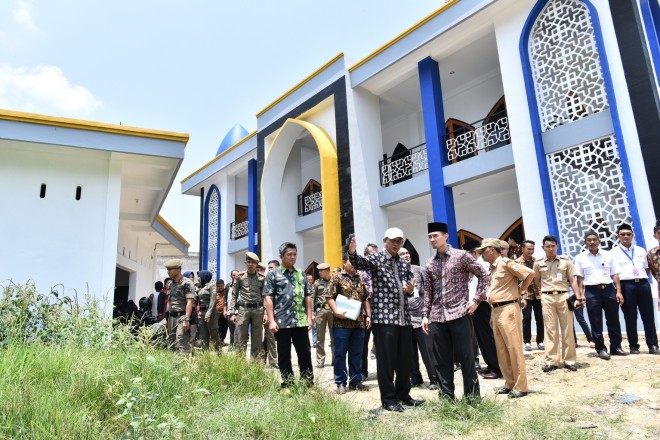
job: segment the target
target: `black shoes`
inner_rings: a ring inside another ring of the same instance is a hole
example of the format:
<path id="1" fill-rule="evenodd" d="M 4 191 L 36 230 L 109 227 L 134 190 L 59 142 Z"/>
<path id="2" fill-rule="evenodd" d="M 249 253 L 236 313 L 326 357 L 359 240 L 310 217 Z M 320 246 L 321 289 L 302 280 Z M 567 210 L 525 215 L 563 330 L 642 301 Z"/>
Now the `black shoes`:
<path id="1" fill-rule="evenodd" d="M 610 355 L 606 350 L 602 350 L 597 352 L 599 358 L 605 360 L 610 360 Z"/>
<path id="2" fill-rule="evenodd" d="M 574 364 L 565 364 L 564 367 L 565 368 L 569 370 L 574 372 L 577 371 L 577 366 Z"/>
<path id="3" fill-rule="evenodd" d="M 356 391 L 366 391 L 370 388 L 361 383 L 356 383 L 358 384 L 349 384 L 349 390 Z"/>
<path id="4" fill-rule="evenodd" d="M 482 374 L 482 378 L 485 379 L 498 379 L 502 377 L 502 375 L 492 371 L 484 374 Z"/>
<path id="5" fill-rule="evenodd" d="M 520 398 L 525 396 L 529 393 L 527 392 L 523 392 L 515 390 L 513 390 L 508 394 L 508 398 Z"/>
<path id="6" fill-rule="evenodd" d="M 410 399 L 404 400 L 401 401 L 401 404 L 405 406 L 412 407 L 417 407 L 422 405 L 423 403 L 424 405 L 425 400 L 419 400 L 411 398 Z"/>
<path id="7" fill-rule="evenodd" d="M 620 347 L 612 351 L 611 355 L 622 356 L 626 356 L 629 354 L 622 349 Z"/>
<path id="8" fill-rule="evenodd" d="M 549 365 L 545 365 L 542 367 L 542 371 L 547 373 L 558 369 L 558 367 L 557 366 L 548 364 Z"/>
<path id="9" fill-rule="evenodd" d="M 513 391 L 512 390 L 503 386 L 504 387 L 495 388 L 495 393 L 498 394 L 509 394 Z"/>
<path id="10" fill-rule="evenodd" d="M 397 412 L 404 412 L 404 409 L 402 405 L 397 403 L 398 404 L 383 404 L 383 408 L 388 411 Z"/>
<path id="11" fill-rule="evenodd" d="M 658 346 L 651 346 L 649 349 L 649 354 L 656 355 L 660 355 L 660 350 Z"/>
<path id="12" fill-rule="evenodd" d="M 630 351 L 631 356 L 633 354 L 640 354 L 640 351 L 638 347 L 636 348 L 632 348 L 631 346 Z"/>

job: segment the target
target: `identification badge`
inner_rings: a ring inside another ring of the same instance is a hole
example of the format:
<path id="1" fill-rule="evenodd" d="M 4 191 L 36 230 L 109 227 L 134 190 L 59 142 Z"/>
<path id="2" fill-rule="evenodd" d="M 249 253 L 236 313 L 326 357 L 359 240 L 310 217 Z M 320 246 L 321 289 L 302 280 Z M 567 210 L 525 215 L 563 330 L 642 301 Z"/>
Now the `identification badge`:
<path id="1" fill-rule="evenodd" d="M 419 297 L 419 291 L 417 287 L 415 287 L 413 291 L 413 297 Z"/>
<path id="2" fill-rule="evenodd" d="M 561 281 L 559 282 L 563 281 L 563 277 L 562 273 L 558 272 L 557 275 L 557 281 Z"/>
<path id="3" fill-rule="evenodd" d="M 637 276 L 635 277 L 639 276 L 639 270 L 636 268 L 634 268 L 633 271 L 634 276 Z"/>
<path id="4" fill-rule="evenodd" d="M 609 276 L 609 271 L 607 270 L 603 270 L 603 276 L 604 278 L 608 278 Z"/>

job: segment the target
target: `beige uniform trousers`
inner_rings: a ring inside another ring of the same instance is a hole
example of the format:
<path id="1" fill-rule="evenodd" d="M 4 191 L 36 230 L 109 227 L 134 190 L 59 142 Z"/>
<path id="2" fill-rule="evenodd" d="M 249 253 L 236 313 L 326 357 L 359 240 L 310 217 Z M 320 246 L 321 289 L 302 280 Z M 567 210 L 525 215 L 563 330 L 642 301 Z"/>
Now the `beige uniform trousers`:
<path id="1" fill-rule="evenodd" d="M 499 366 L 505 381 L 504 386 L 509 389 L 516 390 L 522 392 L 528 392 L 528 387 L 526 373 L 526 368 L 522 342 L 522 316 L 520 307 L 518 303 L 513 303 L 499 307 L 492 308 L 493 329 L 496 347 Z"/>
<path id="2" fill-rule="evenodd" d="M 251 346 L 250 351 L 251 359 L 255 361 L 259 358 L 259 354 L 263 340 L 263 323 L 264 307 L 252 308 L 248 308 L 239 306 L 237 321 L 237 327 L 239 350 L 243 352 L 246 350 L 248 337 L 248 326 L 251 326 L 250 334 Z"/>
<path id="3" fill-rule="evenodd" d="M 277 343 L 274 335 L 267 326 L 264 326 L 264 350 L 262 359 L 265 365 L 267 362 L 270 366 L 277 367 L 278 362 L 277 351 Z"/>
<path id="4" fill-rule="evenodd" d="M 560 295 L 542 294 L 541 300 L 543 315 L 545 335 L 545 350 L 546 364 L 560 367 L 562 362 L 567 365 L 575 365 L 576 361 L 576 350 L 573 329 L 573 313 L 569 309 L 566 301 L 569 296 L 568 292 Z M 559 351 L 560 345 L 561 341 L 561 357 Z M 561 329 L 561 337 L 559 332 Z"/>
<path id="5" fill-rule="evenodd" d="M 168 333 L 170 345 L 172 347 L 179 353 L 191 353 L 190 338 L 190 330 L 186 331 L 183 330 L 184 317 L 182 316 L 177 318 L 171 317 L 168 320 Z"/>
<path id="6" fill-rule="evenodd" d="M 326 357 L 325 346 L 326 328 L 329 328 L 331 343 L 330 341 L 331 353 L 330 364 L 332 364 L 334 359 L 334 346 L 333 323 L 333 314 L 331 310 L 321 309 L 317 313 L 316 317 L 317 331 L 317 336 L 316 357 L 318 366 L 324 366 Z"/>

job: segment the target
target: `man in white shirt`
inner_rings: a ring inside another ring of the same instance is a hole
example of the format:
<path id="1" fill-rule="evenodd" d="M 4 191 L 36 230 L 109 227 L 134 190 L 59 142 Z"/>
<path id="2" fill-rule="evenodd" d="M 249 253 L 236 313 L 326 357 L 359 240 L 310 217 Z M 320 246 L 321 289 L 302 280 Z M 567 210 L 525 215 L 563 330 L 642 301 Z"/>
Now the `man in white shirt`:
<path id="1" fill-rule="evenodd" d="M 653 299 L 650 285 L 648 279 L 649 269 L 646 250 L 633 244 L 633 231 L 631 225 L 623 223 L 617 229 L 617 235 L 619 243 L 611 250 L 620 268 L 619 276 L 624 302 L 621 306 L 624 316 L 628 341 L 631 354 L 640 354 L 639 349 L 637 327 L 637 314 L 638 308 L 644 328 L 646 342 L 650 354 L 660 354 L 654 319 Z"/>
<path id="2" fill-rule="evenodd" d="M 620 272 L 617 262 L 610 252 L 599 249 L 600 241 L 597 232 L 589 231 L 585 236 L 585 244 L 587 248 L 576 257 L 575 266 L 577 272 L 579 288 L 582 292 L 581 297 L 586 298 L 587 311 L 592 328 L 592 334 L 598 355 L 601 359 L 610 360 L 610 355 L 604 345 L 602 316 L 604 311 L 610 342 L 610 350 L 612 355 L 624 356 L 628 354 L 621 347 L 622 338 L 619 317 L 619 304 L 623 304 L 624 300 L 621 290 L 618 273 Z"/>

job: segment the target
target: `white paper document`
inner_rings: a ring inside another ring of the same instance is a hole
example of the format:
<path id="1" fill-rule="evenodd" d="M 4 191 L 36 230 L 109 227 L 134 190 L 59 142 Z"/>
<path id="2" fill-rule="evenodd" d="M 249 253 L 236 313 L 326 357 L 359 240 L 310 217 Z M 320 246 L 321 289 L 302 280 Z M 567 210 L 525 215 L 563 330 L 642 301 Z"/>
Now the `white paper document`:
<path id="1" fill-rule="evenodd" d="M 357 320 L 360 314 L 362 303 L 359 301 L 354 299 L 350 299 L 342 295 L 337 295 L 337 298 L 335 300 L 337 308 L 339 312 L 346 312 L 345 315 L 347 319 Z"/>

